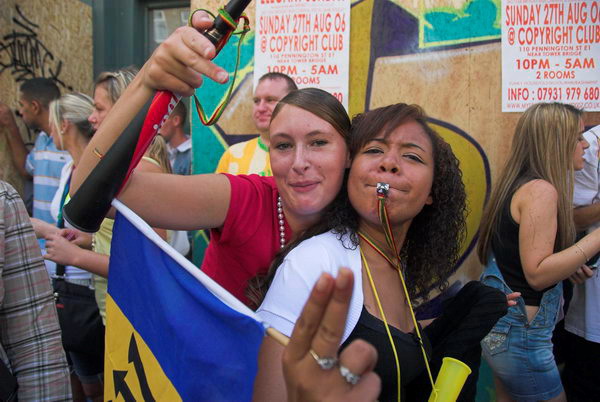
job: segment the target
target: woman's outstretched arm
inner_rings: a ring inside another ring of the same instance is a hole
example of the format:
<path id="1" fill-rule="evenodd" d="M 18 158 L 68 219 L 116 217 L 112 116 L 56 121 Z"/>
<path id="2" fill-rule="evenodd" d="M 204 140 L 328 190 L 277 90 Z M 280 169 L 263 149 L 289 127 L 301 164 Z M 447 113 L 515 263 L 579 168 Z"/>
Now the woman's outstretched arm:
<path id="1" fill-rule="evenodd" d="M 84 151 L 78 167 L 74 173 L 72 183 L 72 191 L 76 192 L 82 183 L 99 161 L 97 154 L 105 154 L 125 128 L 157 90 L 168 90 L 183 95 L 191 95 L 196 87 L 200 86 L 204 75 L 220 83 L 228 81 L 228 73 L 210 61 L 215 55 L 215 47 L 196 29 L 205 30 L 213 24 L 205 13 L 199 12 L 194 15 L 193 22 L 195 28 L 181 27 L 166 40 L 153 54 L 114 106 Z M 229 182 L 225 176 L 206 175 L 194 177 L 134 172 L 118 198 L 153 226 L 180 230 L 218 227 L 223 223 L 229 206 L 230 192 Z"/>

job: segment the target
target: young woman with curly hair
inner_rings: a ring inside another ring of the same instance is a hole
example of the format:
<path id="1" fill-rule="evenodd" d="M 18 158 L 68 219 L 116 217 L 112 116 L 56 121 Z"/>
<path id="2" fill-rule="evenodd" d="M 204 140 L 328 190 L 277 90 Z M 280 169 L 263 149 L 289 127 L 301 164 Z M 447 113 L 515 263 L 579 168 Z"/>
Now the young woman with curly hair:
<path id="1" fill-rule="evenodd" d="M 403 272 L 410 299 L 425 298 L 433 287 L 443 288 L 456 265 L 465 229 L 466 197 L 458 161 L 447 143 L 429 127 L 423 110 L 416 105 L 397 104 L 370 111 L 356 117 L 353 121 L 349 146 L 352 161 L 344 188 L 333 204 L 325 211 L 320 222 L 308 230 L 276 258 L 268 277 L 254 282 L 254 297 L 259 296 L 268 288 L 258 314 L 273 327 L 289 336 L 313 285 L 324 271 L 336 276 L 340 267 L 349 267 L 354 273 L 354 290 L 342 342 L 342 348 L 358 337 L 364 339 L 376 346 L 379 357 L 375 371 L 382 378 L 382 392 L 378 400 L 395 400 L 408 394 L 410 382 L 426 374 L 423 351 L 415 337 L 415 326 L 397 269 Z M 506 299 L 500 291 L 472 282 L 466 287 L 460 308 L 452 308 L 453 319 L 434 320 L 430 337 L 426 328 L 423 340 L 428 360 L 437 344 L 445 341 L 471 311 L 470 306 L 483 297 L 497 307 L 491 321 L 479 337 L 467 343 L 479 351 L 479 341 L 506 310 Z M 281 366 L 283 347 L 266 337 L 259 358 L 259 372 L 255 386 L 255 400 L 284 400 L 286 391 Z M 389 183 L 390 189 L 385 203 L 398 255 L 388 246 L 378 212 L 379 203 L 376 188 L 378 182 Z M 315 356 L 335 356 L 338 352 L 322 350 L 313 344 Z"/>
<path id="2" fill-rule="evenodd" d="M 582 135 L 584 129 L 581 111 L 570 105 L 555 103 L 541 103 L 532 106 L 522 115 L 517 125 L 509 158 L 497 181 L 482 220 L 481 235 L 478 252 L 480 261 L 486 265 L 481 281 L 505 292 L 520 291 L 522 295 L 482 342 L 484 357 L 493 369 L 498 401 L 516 400 L 521 401 L 566 401 L 553 352 L 551 338 L 561 304 L 562 281 L 574 274 L 591 276 L 591 271 L 581 265 L 600 250 L 600 231 L 596 230 L 575 243 L 575 226 L 573 221 L 572 202 L 574 171 L 584 167 L 584 151 L 589 145 Z"/>

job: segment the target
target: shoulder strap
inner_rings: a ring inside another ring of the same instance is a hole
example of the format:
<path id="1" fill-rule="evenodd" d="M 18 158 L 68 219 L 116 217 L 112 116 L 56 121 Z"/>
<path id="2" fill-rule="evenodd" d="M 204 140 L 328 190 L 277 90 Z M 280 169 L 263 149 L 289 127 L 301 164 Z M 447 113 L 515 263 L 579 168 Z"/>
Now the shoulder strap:
<path id="1" fill-rule="evenodd" d="M 61 198 L 58 217 L 57 222 L 57 228 L 64 228 L 63 208 L 67 197 L 69 193 L 70 186 L 70 182 L 72 177 L 72 171 L 66 182 Z M 64 277 L 65 273 L 65 266 L 61 264 L 56 264 L 56 268 L 55 275 L 58 277 Z"/>

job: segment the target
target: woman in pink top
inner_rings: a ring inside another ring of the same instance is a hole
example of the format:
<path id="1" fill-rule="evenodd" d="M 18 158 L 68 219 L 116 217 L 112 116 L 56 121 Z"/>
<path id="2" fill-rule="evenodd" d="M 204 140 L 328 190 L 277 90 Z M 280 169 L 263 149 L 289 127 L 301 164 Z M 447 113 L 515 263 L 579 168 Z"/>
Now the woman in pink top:
<path id="1" fill-rule="evenodd" d="M 320 219 L 323 210 L 332 203 L 340 190 L 348 163 L 347 138 L 351 123 L 344 108 L 332 95 L 317 89 L 305 89 L 291 93 L 282 100 L 272 115 L 270 130 L 270 154 L 273 178 L 217 174 L 182 176 L 140 172 L 134 172 L 119 198 L 152 226 L 178 230 L 212 229 L 211 242 L 201 268 L 242 301 L 248 302 L 245 294 L 248 279 L 266 271 L 275 254 L 296 235 Z M 111 111 L 86 149 L 73 179 L 72 187 L 75 192 L 99 160 L 94 151 L 105 153 L 136 114 L 157 89 L 165 89 L 188 96 L 201 84 L 203 74 L 220 83 L 228 81 L 228 73 L 210 61 L 215 54 L 214 46 L 194 28 L 181 27 L 164 42 L 145 64 Z M 195 13 L 194 26 L 201 31 L 209 28 L 213 22 L 202 13 Z"/>

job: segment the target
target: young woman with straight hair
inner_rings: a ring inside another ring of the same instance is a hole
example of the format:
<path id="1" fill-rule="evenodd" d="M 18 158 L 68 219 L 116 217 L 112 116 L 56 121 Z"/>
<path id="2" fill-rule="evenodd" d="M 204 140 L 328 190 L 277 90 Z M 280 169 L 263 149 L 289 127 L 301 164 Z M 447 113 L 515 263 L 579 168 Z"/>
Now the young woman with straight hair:
<path id="1" fill-rule="evenodd" d="M 506 293 L 514 291 L 522 292 L 518 302 L 482 341 L 483 353 L 494 372 L 498 400 L 539 401 L 566 401 L 553 353 L 551 337 L 559 313 L 562 291 L 561 281 L 582 270 L 587 274 L 592 274 L 583 264 L 600 250 L 600 231 L 595 231 L 575 243 L 575 226 L 573 221 L 572 202 L 574 171 L 583 169 L 583 152 L 589 145 L 582 136 L 583 130 L 582 111 L 570 105 L 558 103 L 540 103 L 530 107 L 521 117 L 517 125 L 509 158 L 494 187 L 482 220 L 478 253 L 481 262 L 486 265 L 481 281 Z"/>

